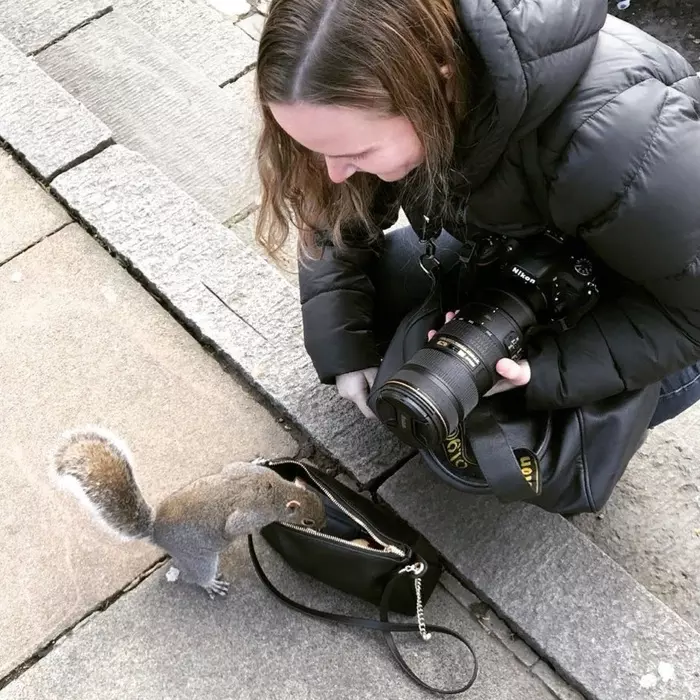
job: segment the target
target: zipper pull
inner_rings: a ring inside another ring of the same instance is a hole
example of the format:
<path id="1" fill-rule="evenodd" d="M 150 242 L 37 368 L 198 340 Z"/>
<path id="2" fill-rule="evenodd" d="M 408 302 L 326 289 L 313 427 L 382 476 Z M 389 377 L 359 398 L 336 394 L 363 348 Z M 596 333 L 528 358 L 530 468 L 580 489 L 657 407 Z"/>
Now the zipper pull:
<path id="1" fill-rule="evenodd" d="M 385 551 L 392 554 L 399 555 L 404 555 L 405 553 L 403 550 L 393 545 L 389 545 L 385 547 Z"/>
<path id="2" fill-rule="evenodd" d="M 426 564 L 422 560 L 411 565 L 408 565 L 399 571 L 399 574 L 410 573 L 414 575 L 414 583 L 416 594 L 416 616 L 421 637 L 426 641 L 430 640 L 432 635 L 426 631 L 426 626 L 422 601 L 422 576 L 427 568 Z"/>

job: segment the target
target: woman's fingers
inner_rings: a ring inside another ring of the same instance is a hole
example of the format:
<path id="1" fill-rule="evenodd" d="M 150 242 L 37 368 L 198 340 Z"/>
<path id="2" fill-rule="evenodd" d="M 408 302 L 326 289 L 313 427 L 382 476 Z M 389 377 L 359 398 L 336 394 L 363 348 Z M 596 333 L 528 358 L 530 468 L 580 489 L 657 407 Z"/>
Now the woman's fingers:
<path id="1" fill-rule="evenodd" d="M 454 311 L 447 312 L 445 319 L 445 323 L 446 323 L 454 319 L 454 317 L 459 313 L 459 309 Z M 428 341 L 432 340 L 437 332 L 436 330 L 430 330 L 428 333 Z"/>
<path id="2" fill-rule="evenodd" d="M 530 382 L 531 376 L 531 370 L 528 362 L 524 360 L 517 362 L 507 358 L 503 358 L 496 364 L 496 370 L 502 377 L 510 382 L 514 386 L 523 386 Z"/>

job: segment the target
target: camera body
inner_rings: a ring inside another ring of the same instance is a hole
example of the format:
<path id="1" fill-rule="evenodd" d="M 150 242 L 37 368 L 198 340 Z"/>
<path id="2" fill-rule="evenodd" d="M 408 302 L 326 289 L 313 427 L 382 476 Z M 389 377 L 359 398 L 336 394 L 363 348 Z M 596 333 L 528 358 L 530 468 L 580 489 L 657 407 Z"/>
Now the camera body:
<path id="1" fill-rule="evenodd" d="M 575 242 L 548 231 L 523 239 L 487 236 L 465 245 L 461 258 L 474 290 L 455 317 L 441 328 L 427 344 L 380 386 L 374 388 L 373 407 L 379 419 L 404 442 L 417 448 L 435 448 L 456 431 L 484 394 L 490 390 L 499 378 L 495 368 L 498 361 L 505 357 L 518 360 L 525 356 L 528 341 L 533 334 L 546 329 L 560 331 L 572 327 L 599 299 L 599 291 L 593 263 Z"/>

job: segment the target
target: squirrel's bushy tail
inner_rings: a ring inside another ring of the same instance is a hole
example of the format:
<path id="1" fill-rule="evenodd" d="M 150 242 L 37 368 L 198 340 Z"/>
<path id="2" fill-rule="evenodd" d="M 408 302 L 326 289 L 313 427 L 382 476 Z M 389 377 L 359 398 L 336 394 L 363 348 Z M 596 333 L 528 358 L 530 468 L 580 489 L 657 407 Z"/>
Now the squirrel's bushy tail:
<path id="1" fill-rule="evenodd" d="M 73 494 L 96 515 L 97 519 L 113 533 L 127 539 L 151 538 L 154 515 L 152 508 L 147 504 L 133 475 L 132 460 L 127 448 L 117 438 L 101 428 L 90 427 L 65 433 L 53 455 L 52 468 L 60 486 Z"/>

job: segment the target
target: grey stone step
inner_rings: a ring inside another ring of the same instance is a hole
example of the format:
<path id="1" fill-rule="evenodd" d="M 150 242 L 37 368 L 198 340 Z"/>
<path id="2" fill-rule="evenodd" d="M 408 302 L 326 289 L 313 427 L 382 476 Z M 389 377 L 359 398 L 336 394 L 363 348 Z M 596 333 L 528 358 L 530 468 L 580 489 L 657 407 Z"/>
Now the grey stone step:
<path id="1" fill-rule="evenodd" d="M 49 180 L 58 172 L 110 142 L 111 134 L 107 127 L 96 118 L 78 101 L 62 89 L 37 66 L 34 60 L 26 57 L 9 41 L 0 34 L 0 138 L 7 142 L 17 152 L 26 158 L 45 179 Z"/>
<path id="2" fill-rule="evenodd" d="M 124 13 L 137 24 L 173 50 L 188 63 L 202 71 L 209 79 L 219 85 L 233 80 L 254 64 L 257 56 L 257 43 L 240 28 L 203 0 L 115 0 L 116 9 Z"/>
<path id="3" fill-rule="evenodd" d="M 677 418 L 653 430 L 644 445 L 630 464 L 601 514 L 602 518 L 588 514 L 575 517 L 572 522 L 605 552 L 645 587 L 700 632 L 700 405 L 696 405 Z"/>
<path id="4" fill-rule="evenodd" d="M 353 405 L 339 398 L 334 388 L 320 385 L 303 344 L 301 315 L 297 291 L 274 268 L 210 215 L 144 158 L 121 146 L 114 146 L 57 178 L 53 184 L 56 192 L 93 227 L 102 238 L 148 280 L 157 291 L 192 328 L 238 366 L 253 385 L 297 422 L 319 445 L 340 462 L 363 484 L 383 474 L 411 452 L 375 421 L 367 421 Z"/>
<path id="5" fill-rule="evenodd" d="M 687 700 L 700 695 L 700 635 L 607 556 L 564 518 L 521 503 L 504 507 L 491 497 L 472 496 L 449 487 L 415 457 L 380 488 L 378 494 L 414 527 L 426 536 L 469 584 L 572 684 L 595 700 L 653 697 L 660 700 Z"/>
<path id="6" fill-rule="evenodd" d="M 255 113 L 252 76 L 246 75 L 230 89 L 224 90 L 204 79 L 201 72 L 122 13 L 116 10 L 72 34 L 40 54 L 37 58 L 42 68 L 111 128 L 116 140 L 143 154 L 183 189 L 200 202 L 221 222 L 240 212 L 248 210 L 256 200 L 258 186 L 253 157 Z"/>
<path id="7" fill-rule="evenodd" d="M 164 579 L 165 566 L 106 610 L 89 618 L 85 624 L 68 636 L 44 658 L 0 692 L 0 700 L 37 700 L 56 696 L 66 700 L 144 698 L 231 700 L 261 698 L 289 698 L 295 700 L 373 700 L 378 697 L 396 700 L 416 700 L 433 696 L 415 685 L 397 668 L 380 634 L 308 618 L 284 606 L 265 589 L 254 573 L 244 542 L 236 542 L 223 559 L 222 572 L 231 582 L 229 597 L 210 601 L 203 592 Z M 556 700 L 541 681 L 490 634 L 445 589 L 438 587 L 425 608 L 428 621 L 454 628 L 473 644 L 480 666 L 479 678 L 466 696 L 473 700 Z M 471 675 L 470 660 L 459 643 L 437 635 L 426 644 L 414 633 L 397 636 L 397 642 L 408 662 L 426 681 L 453 688 Z M 275 585 L 292 598 L 315 608 L 377 619 L 377 609 L 295 573 L 263 543 L 258 544 L 261 563 Z"/>
<path id="8" fill-rule="evenodd" d="M 58 491 L 48 478 L 48 457 L 64 430 L 97 423 L 120 435 L 134 454 L 136 478 L 152 505 L 173 490 L 236 459 L 245 460 L 274 453 L 281 456 L 295 453 L 296 443 L 270 413 L 250 396 L 247 386 L 233 378 L 88 234 L 73 223 L 0 267 L 0 375 L 2 379 L 2 401 L 0 408 L 0 530 L 2 557 L 0 572 L 0 679 L 52 639 L 132 581 L 160 557 L 161 551 L 144 543 L 125 544 L 99 528 L 74 499 Z M 0 184 L 0 221 L 4 221 L 6 190 Z"/>
<path id="9" fill-rule="evenodd" d="M 0 33 L 6 36 L 25 53 L 35 52 L 88 20 L 100 16 L 111 8 L 110 0 L 39 0 L 0 0 Z"/>

